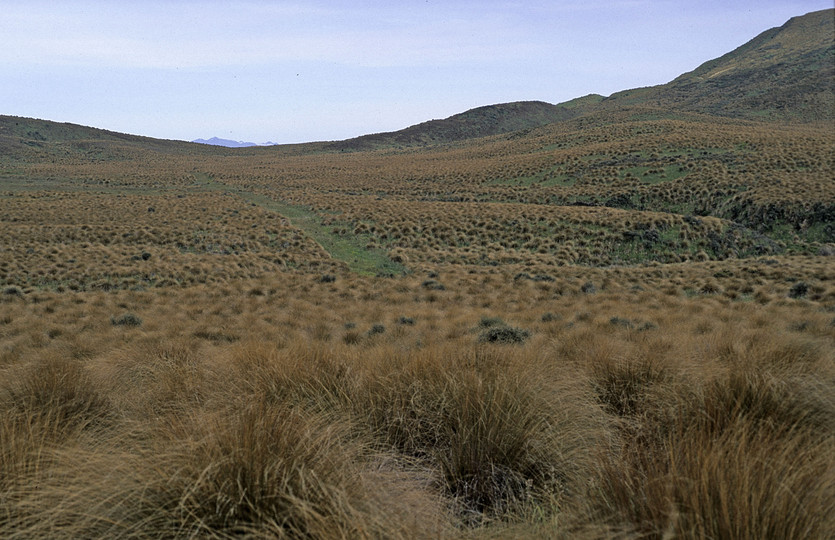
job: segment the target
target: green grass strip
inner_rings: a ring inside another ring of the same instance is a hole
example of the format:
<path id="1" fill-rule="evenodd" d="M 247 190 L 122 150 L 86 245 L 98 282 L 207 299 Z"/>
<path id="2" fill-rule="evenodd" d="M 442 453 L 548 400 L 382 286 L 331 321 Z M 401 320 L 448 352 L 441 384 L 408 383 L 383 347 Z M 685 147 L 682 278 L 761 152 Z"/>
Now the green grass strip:
<path id="1" fill-rule="evenodd" d="M 345 262 L 351 271 L 361 275 L 382 276 L 402 275 L 409 271 L 404 266 L 391 260 L 383 250 L 366 248 L 367 239 L 360 236 L 343 236 L 332 233 L 332 227 L 321 224 L 323 219 L 308 207 L 277 201 L 269 197 L 244 190 L 232 185 L 221 183 L 204 173 L 194 173 L 196 180 L 213 190 L 231 192 L 247 201 L 279 214 L 289 220 L 291 224 L 301 230 L 319 244 L 332 258 Z"/>

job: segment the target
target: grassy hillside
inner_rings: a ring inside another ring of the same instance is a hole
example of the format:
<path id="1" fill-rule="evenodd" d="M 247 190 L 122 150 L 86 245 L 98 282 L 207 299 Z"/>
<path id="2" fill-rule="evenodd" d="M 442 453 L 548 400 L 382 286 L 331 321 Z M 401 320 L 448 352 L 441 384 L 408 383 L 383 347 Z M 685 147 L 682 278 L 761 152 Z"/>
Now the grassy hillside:
<path id="1" fill-rule="evenodd" d="M 424 149 L 396 151 L 295 153 L 291 150 L 222 151 L 212 154 L 158 154 L 143 148 L 95 159 L 76 155 L 33 162 L 3 161 L 7 262 L 23 270 L 52 251 L 57 238 L 43 233 L 47 209 L 64 222 L 55 228 L 65 236 L 75 227 L 86 227 L 69 239 L 86 238 L 85 254 L 139 241 L 136 250 L 179 249 L 208 242 L 207 252 L 255 256 L 295 268 L 320 258 L 311 247 L 289 253 L 275 230 L 242 220 L 254 208 L 286 218 L 337 260 L 368 273 L 390 274 L 403 264 L 414 271 L 437 265 L 494 267 L 512 265 L 520 272 L 552 275 L 557 267 L 580 265 L 585 267 L 734 259 L 773 255 L 831 253 L 835 242 L 835 184 L 831 181 L 835 140 L 831 130 L 793 124 L 774 131 L 768 124 L 635 108 L 584 117 L 531 130 Z M 58 280 L 76 273 L 73 266 L 46 264 L 46 259 L 35 268 L 52 277 L 40 279 L 30 273 L 9 272 L 4 282 L 18 287 Z M 235 256 L 218 260 L 233 276 L 261 276 L 270 266 L 242 264 Z M 98 215 L 112 215 L 115 222 L 99 240 L 87 220 L 95 208 Z M 156 268 L 153 283 L 191 283 L 175 263 L 167 273 Z M 181 212 L 161 221 L 159 209 L 173 199 Z M 140 275 L 128 265 L 113 282 L 126 283 Z M 78 242 L 60 240 L 66 250 L 77 250 Z M 149 230 L 149 235 L 136 234 L 137 227 Z M 211 219 L 199 220 L 207 212 Z"/>
<path id="2" fill-rule="evenodd" d="M 369 150 L 388 147 L 421 146 L 451 142 L 533 128 L 570 119 L 585 114 L 632 106 L 638 106 L 762 120 L 799 121 L 827 125 L 835 119 L 835 10 L 824 10 L 793 18 L 781 27 L 769 29 L 727 54 L 712 60 L 664 85 L 622 91 L 607 97 L 592 95 L 556 105 L 540 102 L 518 102 L 481 107 L 441 120 L 432 120 L 394 132 L 369 135 L 329 144 L 328 148 L 339 150 Z"/>
<path id="3" fill-rule="evenodd" d="M 796 121 L 829 124 L 835 112 L 835 10 L 824 10 L 791 19 L 782 27 L 770 29 L 725 55 L 710 61 L 664 85 L 621 91 L 607 98 L 594 94 L 556 105 L 538 101 L 526 101 L 483 106 L 440 120 L 431 120 L 394 132 L 371 134 L 343 141 L 287 145 L 276 151 L 285 152 L 356 151 L 444 144 L 540 127 L 545 125 L 630 107 L 646 107 L 668 111 L 684 111 L 761 120 Z M 179 141 L 163 141 L 70 124 L 0 115 L 0 147 L 10 157 L 22 152 L 30 159 L 38 159 L 36 154 L 24 152 L 63 142 L 67 153 L 84 151 L 83 143 L 113 146 L 117 143 L 164 152 L 208 153 L 223 154 L 221 149 L 200 149 Z"/>
<path id="4" fill-rule="evenodd" d="M 190 144 L 179 141 L 170 141 L 120 133 L 68 123 L 59 123 L 36 119 L 7 116 L 0 116 L 0 138 L 6 145 L 16 142 L 36 149 L 45 147 L 51 144 L 94 142 L 101 144 L 108 143 L 139 147 L 157 151 L 172 151 L 195 150 Z"/>
<path id="5" fill-rule="evenodd" d="M 538 101 L 529 101 L 492 105 L 475 108 L 442 120 L 433 120 L 419 124 L 394 132 L 367 135 L 329 144 L 327 148 L 335 150 L 369 150 L 392 147 L 397 148 L 447 143 L 532 128 L 571 118 L 578 114 L 572 107 L 558 106 Z"/>
<path id="6" fill-rule="evenodd" d="M 835 18 L 835 10 L 829 9 L 793 18 L 781 27 L 769 29 L 733 51 L 703 64 L 693 71 L 684 74 L 667 84 L 649 88 L 629 90 L 609 96 L 607 103 L 618 106 L 637 104 L 735 117 L 810 122 L 828 125 L 835 121 Z"/>

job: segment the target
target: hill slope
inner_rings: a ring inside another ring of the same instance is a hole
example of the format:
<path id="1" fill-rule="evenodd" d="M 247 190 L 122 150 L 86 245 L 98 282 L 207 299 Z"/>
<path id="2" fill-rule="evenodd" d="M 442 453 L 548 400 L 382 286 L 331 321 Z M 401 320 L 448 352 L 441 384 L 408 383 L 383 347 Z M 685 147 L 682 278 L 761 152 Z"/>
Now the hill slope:
<path id="1" fill-rule="evenodd" d="M 203 146 L 181 141 L 157 139 L 149 137 L 120 133 L 97 128 L 68 123 L 62 123 L 37 119 L 0 115 L 0 152 L 6 160 L 36 161 L 44 159 L 48 156 L 66 158 L 72 157 L 79 158 L 94 156 L 100 158 L 140 153 L 148 151 L 164 153 L 191 153 L 200 154 Z"/>
<path id="2" fill-rule="evenodd" d="M 436 143 L 443 143 L 506 133 L 540 126 L 575 117 L 578 112 L 567 107 L 554 105 L 540 101 L 523 101 L 478 107 L 452 116 L 445 119 L 427 121 L 398 131 L 366 135 L 329 144 L 329 148 L 336 150 L 365 150 L 393 146 L 420 146 Z"/>
<path id="3" fill-rule="evenodd" d="M 607 98 L 592 95 L 555 105 L 539 101 L 517 102 L 480 107 L 440 120 L 433 120 L 392 132 L 367 135 L 328 144 L 329 148 L 336 150 L 365 150 L 395 146 L 420 146 L 501 134 L 567 120 L 589 113 L 633 106 L 651 107 L 676 111 L 696 112 L 728 117 L 809 122 L 832 122 L 835 118 L 835 10 L 822 10 L 791 19 L 781 27 L 769 29 L 733 51 L 710 61 L 664 85 L 622 91 Z"/>
<path id="4" fill-rule="evenodd" d="M 835 120 L 835 21 L 835 10 L 830 9 L 811 13 L 791 19 L 781 27 L 769 29 L 733 51 L 710 61 L 664 85 L 615 93 L 604 101 L 604 106 L 644 105 L 724 116 L 809 122 L 830 122 Z"/>
<path id="5" fill-rule="evenodd" d="M 781 27 L 769 29 L 733 51 L 710 61 L 664 85 L 621 91 L 606 98 L 594 94 L 555 105 L 540 101 L 523 101 L 478 107 L 444 119 L 427 121 L 398 131 L 366 135 L 341 141 L 295 145 L 292 151 L 355 151 L 397 147 L 412 147 L 447 143 L 529 129 L 586 115 L 637 106 L 676 112 L 697 112 L 720 116 L 770 120 L 829 123 L 835 120 L 835 8 L 793 18 Z M 0 147 L 7 155 L 43 146 L 47 143 L 94 140 L 133 144 L 166 151 L 187 149 L 180 141 L 163 141 L 69 124 L 0 115 Z M 280 145 L 287 151 L 291 145 Z"/>

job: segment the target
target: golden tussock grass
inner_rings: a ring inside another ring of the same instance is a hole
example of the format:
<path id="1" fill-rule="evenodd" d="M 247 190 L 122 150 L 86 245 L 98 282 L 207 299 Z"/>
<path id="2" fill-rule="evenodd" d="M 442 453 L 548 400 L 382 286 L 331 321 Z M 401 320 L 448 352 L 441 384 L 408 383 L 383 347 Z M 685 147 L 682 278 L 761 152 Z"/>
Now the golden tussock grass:
<path id="1" fill-rule="evenodd" d="M 831 130 L 684 115 L 666 119 L 655 111 L 633 110 L 569 121 L 519 133 L 422 149 L 345 153 L 286 148 L 233 151 L 143 149 L 120 143 L 76 142 L 103 155 L 95 160 L 51 146 L 34 162 L 0 163 L 5 175 L 0 208 L 0 538 L 826 538 L 835 528 L 835 273 L 832 261 L 833 140 Z M 349 272 L 374 247 L 409 268 L 403 276 L 371 278 Z M 301 228 L 313 222 L 324 239 L 348 239 L 338 261 Z"/>
<path id="2" fill-rule="evenodd" d="M 691 296 L 630 289 L 622 274 L 603 273 L 590 278 L 613 292 L 585 293 L 571 283 L 549 282 L 544 295 L 537 282 L 514 280 L 512 275 L 438 273 L 444 288 L 429 302 L 420 277 L 383 281 L 347 277 L 325 285 L 305 276 L 282 275 L 274 281 L 233 284 L 228 290 L 174 289 L 164 296 L 146 292 L 46 293 L 37 303 L 26 295 L 5 300 L 4 348 L 15 347 L 2 366 L 3 445 L 0 526 L 4 537 L 70 536 L 440 537 L 460 536 L 559 537 L 822 537 L 831 529 L 835 419 L 832 315 L 815 302 L 792 299 L 760 305 L 712 294 Z M 526 329 L 530 336 L 520 344 L 481 344 L 480 332 L 500 324 Z M 137 326 L 112 324 L 111 318 L 127 312 L 142 320 Z M 240 339 L 219 341 L 204 334 L 211 328 Z M 307 290 L 307 296 L 287 298 L 293 288 Z M 785 321 L 807 321 L 801 330 Z M 353 329 L 357 341 L 342 339 Z"/>

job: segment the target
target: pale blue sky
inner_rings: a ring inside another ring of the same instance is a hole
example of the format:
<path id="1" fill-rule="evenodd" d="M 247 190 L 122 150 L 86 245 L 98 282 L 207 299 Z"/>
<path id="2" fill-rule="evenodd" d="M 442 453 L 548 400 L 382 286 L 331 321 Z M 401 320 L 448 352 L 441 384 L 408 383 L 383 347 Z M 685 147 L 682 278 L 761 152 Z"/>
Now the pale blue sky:
<path id="1" fill-rule="evenodd" d="M 556 103 L 591 93 L 608 95 L 619 90 L 664 83 L 740 45 L 766 29 L 784 24 L 791 17 L 834 6 L 831 0 L 720 0 L 698 1 L 655 0 L 479 1 L 472 0 L 344 1 L 86 1 L 0 0 L 0 113 L 69 122 L 161 138 L 189 140 L 214 136 L 238 140 L 283 143 L 341 139 L 369 133 L 395 130 L 430 119 L 446 117 L 477 106 L 520 100 L 540 100 Z"/>

